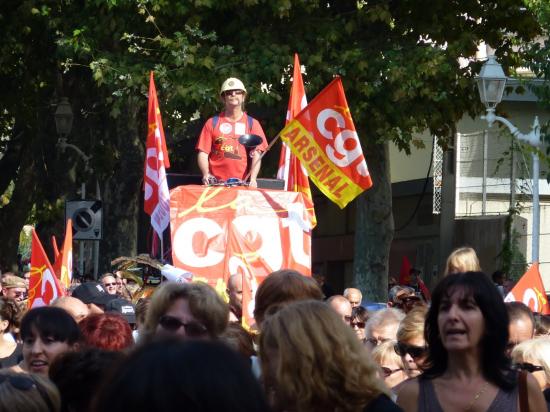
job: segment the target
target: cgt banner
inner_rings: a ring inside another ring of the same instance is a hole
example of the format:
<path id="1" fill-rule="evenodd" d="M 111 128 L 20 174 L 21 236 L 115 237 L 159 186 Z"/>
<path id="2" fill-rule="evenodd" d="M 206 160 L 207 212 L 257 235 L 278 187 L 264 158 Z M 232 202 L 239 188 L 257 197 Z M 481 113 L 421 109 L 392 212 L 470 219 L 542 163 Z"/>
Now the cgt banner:
<path id="1" fill-rule="evenodd" d="M 312 227 L 309 210 L 314 206 L 302 193 L 271 190 L 259 190 L 242 187 L 210 187 L 190 185 L 177 187 L 170 192 L 170 219 L 173 265 L 194 274 L 195 279 L 202 278 L 219 289 L 222 281 L 226 284 L 229 277 L 234 274 L 241 274 L 253 291 L 269 273 L 276 270 L 290 268 L 307 275 L 311 275 L 311 233 Z"/>

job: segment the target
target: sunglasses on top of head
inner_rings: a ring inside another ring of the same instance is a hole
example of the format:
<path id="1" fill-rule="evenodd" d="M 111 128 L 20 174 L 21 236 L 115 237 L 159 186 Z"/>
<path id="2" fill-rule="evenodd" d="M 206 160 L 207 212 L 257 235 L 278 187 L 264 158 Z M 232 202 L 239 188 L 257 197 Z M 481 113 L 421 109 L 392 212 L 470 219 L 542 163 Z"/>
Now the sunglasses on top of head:
<path id="1" fill-rule="evenodd" d="M 50 412 L 52 412 L 55 410 L 52 401 L 46 391 L 35 379 L 30 376 L 22 374 L 16 376 L 12 376 L 0 374 L 0 385 L 7 381 L 11 386 L 17 390 L 26 392 L 35 388 L 38 392 L 46 404 Z"/>
<path id="2" fill-rule="evenodd" d="M 184 327 L 186 335 L 190 337 L 199 337 L 203 336 L 207 334 L 207 328 L 203 325 L 197 322 L 193 322 L 185 323 L 174 317 L 165 315 L 159 319 L 159 323 L 162 328 L 170 332 L 175 332 L 181 328 Z"/>

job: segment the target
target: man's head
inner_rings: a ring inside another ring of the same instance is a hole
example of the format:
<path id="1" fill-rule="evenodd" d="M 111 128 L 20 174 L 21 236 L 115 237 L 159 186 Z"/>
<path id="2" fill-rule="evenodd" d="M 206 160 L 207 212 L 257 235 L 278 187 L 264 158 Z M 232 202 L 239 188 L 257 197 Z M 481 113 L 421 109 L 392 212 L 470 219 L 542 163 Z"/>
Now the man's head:
<path id="1" fill-rule="evenodd" d="M 326 301 L 332 309 L 342 318 L 343 322 L 349 325 L 351 320 L 352 310 L 352 306 L 349 300 L 344 297 L 345 296 L 339 295 L 334 295 Z"/>
<path id="2" fill-rule="evenodd" d="M 360 290 L 355 288 L 347 288 L 346 290 L 345 288 L 343 295 L 350 303 L 352 307 L 353 308 L 361 305 L 362 298 L 362 294 Z"/>
<path id="3" fill-rule="evenodd" d="M 87 305 L 91 313 L 103 313 L 106 305 L 110 300 L 116 299 L 116 295 L 112 295 L 106 292 L 106 291 L 102 285 L 96 282 L 87 282 L 80 285 L 73 291 L 72 296 L 80 300 Z"/>
<path id="4" fill-rule="evenodd" d="M 102 285 L 108 294 L 115 295 L 117 294 L 117 281 L 115 276 L 111 273 L 105 273 L 101 278 L 100 280 Z"/>
<path id="5" fill-rule="evenodd" d="M 243 106 L 246 96 L 246 89 L 242 81 L 236 78 L 227 78 L 223 83 L 220 90 L 220 96 L 226 108 L 229 106 Z"/>
<path id="6" fill-rule="evenodd" d="M 533 338 L 535 330 L 535 322 L 533 313 L 526 305 L 520 302 L 507 302 L 506 306 L 509 318 L 509 337 L 508 350 L 511 351 L 514 346 L 522 342 Z"/>
<path id="7" fill-rule="evenodd" d="M 2 295 L 9 298 L 13 299 L 17 302 L 21 302 L 27 298 L 27 287 L 24 279 L 10 272 L 3 274 L 1 283 L 2 285 Z"/>
<path id="8" fill-rule="evenodd" d="M 400 310 L 392 308 L 387 308 L 374 312 L 367 322 L 366 327 L 366 338 L 371 347 L 372 348 L 385 341 L 396 340 L 397 331 L 400 323 L 406 315 Z"/>
<path id="9" fill-rule="evenodd" d="M 506 273 L 500 270 L 496 270 L 492 275 L 492 279 L 495 284 L 500 286 L 503 285 L 506 279 Z"/>
<path id="10" fill-rule="evenodd" d="M 240 315 L 242 311 L 242 302 L 243 294 L 242 296 L 243 286 L 243 276 L 239 274 L 235 274 L 230 276 L 228 283 L 227 292 L 229 296 L 229 303 L 231 310 L 237 312 L 236 315 Z"/>
<path id="11" fill-rule="evenodd" d="M 89 315 L 90 311 L 87 305 L 80 300 L 74 297 L 70 296 L 64 296 L 56 299 L 50 306 L 59 307 L 65 310 L 74 318 L 77 323 L 79 322 Z"/>

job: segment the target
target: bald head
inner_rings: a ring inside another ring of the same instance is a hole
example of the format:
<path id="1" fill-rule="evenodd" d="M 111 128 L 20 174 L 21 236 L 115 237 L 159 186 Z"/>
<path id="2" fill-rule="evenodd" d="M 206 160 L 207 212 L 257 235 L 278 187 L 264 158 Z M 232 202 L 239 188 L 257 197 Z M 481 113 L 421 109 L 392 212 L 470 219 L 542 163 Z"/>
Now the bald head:
<path id="1" fill-rule="evenodd" d="M 61 308 L 68 312 L 75 320 L 76 322 L 80 322 L 83 319 L 89 315 L 89 310 L 88 306 L 78 299 L 70 296 L 64 296 L 56 299 L 51 305 L 52 306 Z"/>
<path id="2" fill-rule="evenodd" d="M 362 294 L 360 290 L 355 288 L 347 288 L 346 290 L 345 288 L 343 295 L 350 303 L 352 307 L 356 307 L 361 305 L 362 298 Z"/>
<path id="3" fill-rule="evenodd" d="M 236 275 L 231 275 L 228 281 L 228 285 L 227 290 L 229 297 L 229 303 L 232 309 L 238 311 L 238 312 L 242 311 L 242 299 L 243 281 L 243 277 L 239 274 L 234 274 Z"/>
<path id="4" fill-rule="evenodd" d="M 341 295 L 335 295 L 327 300 L 330 307 L 341 317 L 343 321 L 347 324 L 351 321 L 352 307 L 348 299 Z"/>

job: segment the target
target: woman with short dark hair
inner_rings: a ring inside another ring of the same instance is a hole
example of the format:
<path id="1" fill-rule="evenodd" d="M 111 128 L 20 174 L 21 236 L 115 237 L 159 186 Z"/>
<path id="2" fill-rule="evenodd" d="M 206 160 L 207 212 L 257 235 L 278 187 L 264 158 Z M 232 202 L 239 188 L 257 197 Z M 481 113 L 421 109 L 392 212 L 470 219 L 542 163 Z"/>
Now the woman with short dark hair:
<path id="1" fill-rule="evenodd" d="M 23 342 L 23 360 L 19 366 L 25 371 L 47 376 L 49 367 L 58 355 L 68 351 L 75 350 L 79 347 L 81 337 L 80 330 L 77 323 L 71 315 L 63 309 L 55 307 L 41 307 L 32 309 L 26 313 L 21 322 L 21 335 Z"/>
<path id="2" fill-rule="evenodd" d="M 489 278 L 480 271 L 447 275 L 435 288 L 425 324 L 425 336 L 428 348 L 427 368 L 422 376 L 405 382 L 399 392 L 397 402 L 406 411 L 443 411 L 442 405 L 452 405 L 452 410 L 481 411 L 517 411 L 519 400 L 518 374 L 511 369 L 510 362 L 505 353 L 508 336 L 508 317 L 505 306 L 499 293 Z M 542 411 L 545 407 L 544 399 L 534 378 L 528 374 L 525 387 L 531 411 Z"/>

